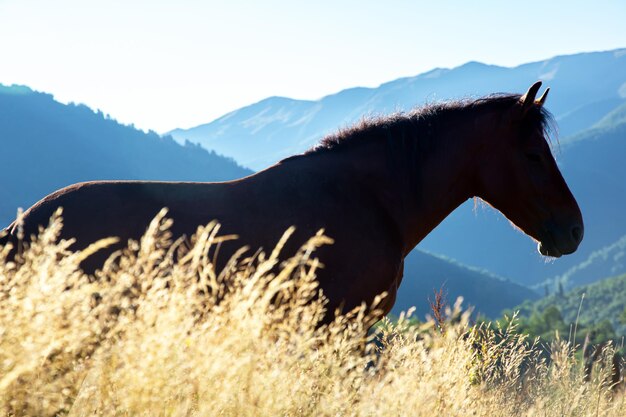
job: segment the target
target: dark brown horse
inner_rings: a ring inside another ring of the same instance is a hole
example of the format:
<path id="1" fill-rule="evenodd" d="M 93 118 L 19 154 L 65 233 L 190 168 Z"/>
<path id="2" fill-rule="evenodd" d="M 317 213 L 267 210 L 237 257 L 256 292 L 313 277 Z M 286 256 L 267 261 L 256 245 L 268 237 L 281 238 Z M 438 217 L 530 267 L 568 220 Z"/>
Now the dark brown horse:
<path id="1" fill-rule="evenodd" d="M 389 294 L 382 308 L 387 312 L 392 308 L 403 273 L 403 261 L 406 255 L 453 210 L 468 198 L 479 197 L 498 209 L 520 229 L 539 242 L 539 251 L 544 255 L 558 257 L 575 251 L 583 238 L 583 222 L 580 211 L 558 169 L 546 140 L 550 117 L 543 107 L 546 94 L 536 101 L 539 81 L 523 96 L 511 94 L 429 105 L 409 113 L 369 120 L 325 138 L 314 148 L 303 154 L 288 158 L 261 172 L 239 180 L 220 183 L 111 182 L 106 181 L 75 184 L 49 195 L 25 212 L 23 219 L 25 236 L 36 233 L 39 225 L 45 225 L 57 207 L 63 206 L 65 225 L 62 237 L 76 237 L 75 250 L 101 238 L 117 235 L 123 241 L 139 238 L 152 218 L 164 207 L 168 206 L 175 236 L 192 234 L 198 225 L 217 219 L 222 225 L 222 232 L 240 235 L 239 241 L 221 249 L 219 258 L 224 259 L 239 246 L 272 248 L 286 229 L 293 224 L 298 228 L 287 251 L 293 250 L 322 227 L 335 241 L 334 245 L 322 248 L 318 254 L 325 266 L 319 273 L 320 285 L 329 299 L 329 312 L 343 304 L 346 310 L 373 299 L 386 290 Z M 110 251 L 88 259 L 84 266 L 87 271 L 94 271 Z M 6 239 L 15 240 L 16 227 L 14 222 Z"/>

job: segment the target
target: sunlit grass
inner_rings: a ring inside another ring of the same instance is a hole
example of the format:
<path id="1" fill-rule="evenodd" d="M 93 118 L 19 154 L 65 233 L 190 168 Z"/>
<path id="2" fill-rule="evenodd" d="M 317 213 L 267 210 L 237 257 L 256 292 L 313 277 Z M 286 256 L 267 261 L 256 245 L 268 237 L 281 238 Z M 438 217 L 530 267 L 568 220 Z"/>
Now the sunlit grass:
<path id="1" fill-rule="evenodd" d="M 230 236 L 220 237 L 217 222 L 199 228 L 191 243 L 172 242 L 168 231 L 170 223 L 162 212 L 152 223 L 144 237 L 110 259 L 95 280 L 84 275 L 77 266 L 87 254 L 110 242 L 103 241 L 83 252 L 71 253 L 68 242 L 54 243 L 62 225 L 58 216 L 17 261 L 7 262 L 8 247 L 0 253 L 0 407 L 5 415 L 50 415 L 243 416 L 537 416 L 626 416 L 623 392 L 610 388 L 607 376 L 610 366 L 598 366 L 590 383 L 584 383 L 582 366 L 574 357 L 571 346 L 558 340 L 551 347 L 551 358 L 544 358 L 535 344 L 515 332 L 514 325 L 504 329 L 469 325 L 469 315 L 456 307 L 446 314 L 445 324 L 431 322 L 413 326 L 405 317 L 379 325 L 376 344 L 366 335 L 373 319 L 364 306 L 321 327 L 325 304 L 317 289 L 315 248 L 331 241 L 320 233 L 310 239 L 294 257 L 281 257 L 282 240 L 270 254 L 239 251 L 223 271 L 215 271 L 211 262 L 217 244 Z"/>

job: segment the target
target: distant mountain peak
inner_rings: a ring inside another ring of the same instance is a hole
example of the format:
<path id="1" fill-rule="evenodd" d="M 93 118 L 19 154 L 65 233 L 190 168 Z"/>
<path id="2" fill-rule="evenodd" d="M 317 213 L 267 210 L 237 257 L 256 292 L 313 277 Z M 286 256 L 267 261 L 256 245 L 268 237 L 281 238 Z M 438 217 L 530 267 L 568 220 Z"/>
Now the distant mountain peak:
<path id="1" fill-rule="evenodd" d="M 271 96 L 261 100 L 255 104 L 265 103 L 270 104 L 277 104 L 275 103 L 282 104 L 289 103 L 298 101 L 299 100 L 283 96 Z"/>
<path id="2" fill-rule="evenodd" d="M 494 65 L 490 65 L 477 61 L 469 61 L 457 67 L 454 68 L 456 69 L 469 68 L 482 68 L 492 66 Z"/>
<path id="3" fill-rule="evenodd" d="M 426 78 L 437 78 L 451 70 L 444 68 L 439 68 L 439 67 L 432 70 L 426 72 L 419 75 L 419 77 Z"/>

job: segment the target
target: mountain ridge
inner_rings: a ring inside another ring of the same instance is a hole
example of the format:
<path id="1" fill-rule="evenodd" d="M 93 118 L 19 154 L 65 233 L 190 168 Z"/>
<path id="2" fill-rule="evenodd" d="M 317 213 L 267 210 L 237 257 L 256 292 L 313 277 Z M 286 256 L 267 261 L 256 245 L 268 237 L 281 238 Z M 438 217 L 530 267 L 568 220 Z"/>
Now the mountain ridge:
<path id="1" fill-rule="evenodd" d="M 243 165 L 258 170 L 293 154 L 302 152 L 328 134 L 367 115 L 410 109 L 421 103 L 444 99 L 480 96 L 498 91 L 524 92 L 532 82 L 542 78 L 560 93 L 551 95 L 550 108 L 562 123 L 563 132 L 567 135 L 582 127 L 588 127 L 596 121 L 593 117 L 583 125 L 570 129 L 569 124 L 580 123 L 580 117 L 560 120 L 562 116 L 589 102 L 613 99 L 615 103 L 607 101 L 606 106 L 616 105 L 626 100 L 619 92 L 626 80 L 621 74 L 626 72 L 626 54 L 618 54 L 626 48 L 602 52 L 587 52 L 571 55 L 561 55 L 544 60 L 508 67 L 480 63 L 472 61 L 451 69 L 438 68 L 413 76 L 399 78 L 381 84 L 377 87 L 353 87 L 313 100 L 300 100 L 283 97 L 281 102 L 268 98 L 233 111 L 210 122 L 186 129 L 175 129 L 169 132 L 176 140 L 183 141 L 187 139 L 235 159 Z M 249 120 L 258 116 L 257 124 L 251 129 Z M 586 66 L 594 70 L 586 75 Z M 243 116 L 244 120 L 236 120 L 238 116 Z M 607 72 L 614 75 L 607 78 Z M 582 96 L 593 98 L 583 100 Z"/>

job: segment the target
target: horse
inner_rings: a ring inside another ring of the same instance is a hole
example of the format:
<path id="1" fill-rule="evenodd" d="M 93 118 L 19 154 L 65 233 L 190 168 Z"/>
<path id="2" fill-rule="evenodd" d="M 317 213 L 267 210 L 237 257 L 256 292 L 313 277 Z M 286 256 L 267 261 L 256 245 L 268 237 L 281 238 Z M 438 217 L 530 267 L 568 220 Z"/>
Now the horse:
<path id="1" fill-rule="evenodd" d="M 296 229 L 283 253 L 292 252 L 322 228 L 335 244 L 320 248 L 318 255 L 324 266 L 317 274 L 319 285 L 328 300 L 327 311 L 348 311 L 364 303 L 369 304 L 382 292 L 389 294 L 378 306 L 383 315 L 391 311 L 403 274 L 404 257 L 451 212 L 467 199 L 481 199 L 500 211 L 515 226 L 538 242 L 538 250 L 543 256 L 556 257 L 575 252 L 583 237 L 584 228 L 581 212 L 552 155 L 549 141 L 553 118 L 544 106 L 548 90 L 537 100 L 541 82 L 535 82 L 524 95 L 500 93 L 474 99 L 465 99 L 428 104 L 408 112 L 368 118 L 325 137 L 315 146 L 304 153 L 289 157 L 262 171 L 238 180 L 215 183 L 125 181 L 98 181 L 74 184 L 48 195 L 24 213 L 21 222 L 26 240 L 47 222 L 58 207 L 63 207 L 64 225 L 61 238 L 76 238 L 71 249 L 80 249 L 101 238 L 117 236 L 121 242 L 84 260 L 81 266 L 89 273 L 95 271 L 113 251 L 120 249 L 128 239 L 140 239 L 149 222 L 165 206 L 174 222 L 171 230 L 174 238 L 192 235 L 198 226 L 218 219 L 224 233 L 238 235 L 238 242 L 225 242 L 220 249 L 220 259 L 226 259 L 243 244 L 253 248 L 273 248 L 287 228 L 295 224 Z M 12 222 L 2 242 L 16 242 L 17 222 Z"/>

